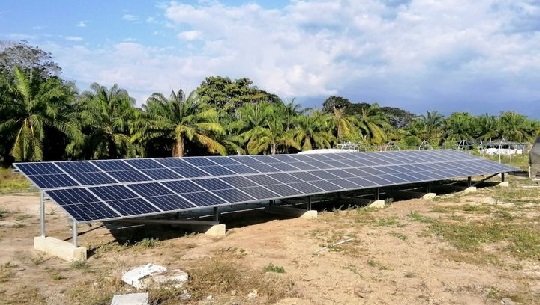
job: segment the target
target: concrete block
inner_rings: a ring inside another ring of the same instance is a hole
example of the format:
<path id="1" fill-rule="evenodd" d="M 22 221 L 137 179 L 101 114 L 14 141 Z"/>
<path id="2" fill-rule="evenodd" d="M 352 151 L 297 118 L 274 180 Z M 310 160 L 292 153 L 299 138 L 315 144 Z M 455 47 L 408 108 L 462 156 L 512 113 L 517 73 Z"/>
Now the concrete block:
<path id="1" fill-rule="evenodd" d="M 376 200 L 368 205 L 370 206 L 368 207 L 377 208 L 384 208 L 386 203 L 385 202 L 384 200 Z"/>
<path id="2" fill-rule="evenodd" d="M 114 295 L 112 301 L 111 305 L 148 305 L 149 303 L 149 295 L 146 291 L 146 293 L 134 293 L 122 295 Z"/>
<path id="3" fill-rule="evenodd" d="M 469 187 L 464 190 L 464 193 L 469 193 L 478 191 L 477 190 L 477 188 L 473 186 Z"/>
<path id="4" fill-rule="evenodd" d="M 206 235 L 215 236 L 225 236 L 226 234 L 226 225 L 224 224 L 218 224 L 216 225 L 211 226 L 204 232 Z"/>
<path id="5" fill-rule="evenodd" d="M 434 193 L 429 193 L 425 194 L 421 197 L 426 200 L 430 200 L 434 199 L 437 195 Z"/>
<path id="6" fill-rule="evenodd" d="M 305 212 L 299 217 L 302 218 L 309 219 L 313 219 L 317 218 L 318 214 L 316 210 L 310 210 Z"/>
<path id="7" fill-rule="evenodd" d="M 37 237 L 34 237 L 34 249 L 45 252 L 50 255 L 58 257 L 67 261 L 85 261 L 87 258 L 87 251 L 86 247 L 75 247 L 72 243 L 55 238 L 51 237 L 46 237 L 41 236 Z"/>
<path id="8" fill-rule="evenodd" d="M 501 182 L 500 181 L 499 186 L 504 187 L 509 187 L 509 182 L 505 181 L 506 182 Z"/>

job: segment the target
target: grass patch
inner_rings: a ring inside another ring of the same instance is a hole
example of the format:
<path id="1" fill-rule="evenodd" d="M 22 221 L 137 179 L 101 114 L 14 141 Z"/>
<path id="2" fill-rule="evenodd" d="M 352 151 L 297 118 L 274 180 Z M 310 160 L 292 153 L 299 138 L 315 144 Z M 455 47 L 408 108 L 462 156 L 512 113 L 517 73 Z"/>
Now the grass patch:
<path id="1" fill-rule="evenodd" d="M 393 236 L 403 241 L 407 241 L 408 237 L 408 236 L 402 233 L 393 231 L 391 232 L 388 233 L 388 234 Z"/>
<path id="2" fill-rule="evenodd" d="M 285 273 L 285 269 L 283 267 L 274 265 L 273 263 L 269 263 L 268 265 L 263 268 L 263 272 L 272 272 L 281 274 Z"/>
<path id="3" fill-rule="evenodd" d="M 378 261 L 372 258 L 370 258 L 367 260 L 367 264 L 372 267 L 375 268 L 376 268 L 382 271 L 385 270 L 392 270 L 389 267 L 384 265 Z"/>
<path id="4" fill-rule="evenodd" d="M 399 218 L 396 216 L 391 216 L 389 217 L 382 218 L 378 219 L 375 223 L 375 226 L 384 227 L 390 226 L 394 226 L 399 225 Z"/>
<path id="5" fill-rule="evenodd" d="M 88 270 L 90 266 L 86 261 L 75 261 L 70 264 L 71 268 L 77 270 Z"/>
<path id="6" fill-rule="evenodd" d="M 30 182 L 22 175 L 17 173 L 13 173 L 13 169 L 9 168 L 0 168 L 0 194 L 5 194 L 24 191 L 29 191 L 31 186 Z"/>

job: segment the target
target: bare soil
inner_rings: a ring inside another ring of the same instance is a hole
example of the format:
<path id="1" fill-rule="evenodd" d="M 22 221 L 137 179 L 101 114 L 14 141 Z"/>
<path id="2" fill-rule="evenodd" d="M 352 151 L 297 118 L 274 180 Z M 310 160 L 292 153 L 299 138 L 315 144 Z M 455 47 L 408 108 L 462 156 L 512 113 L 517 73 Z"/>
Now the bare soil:
<path id="1" fill-rule="evenodd" d="M 428 224 L 414 219 L 411 215 L 422 215 L 433 218 L 456 217 L 452 213 L 441 211 L 439 207 L 453 207 L 473 204 L 484 205 L 486 195 L 470 194 L 441 202 L 416 199 L 396 201 L 383 209 L 363 212 L 355 209 L 319 213 L 318 219 L 280 218 L 257 211 L 229 214 L 221 218 L 228 227 L 227 236 L 217 237 L 183 232 L 177 228 L 153 226 L 122 230 L 100 225 L 80 225 L 79 245 L 88 247 L 90 255 L 87 264 L 72 264 L 33 250 L 33 237 L 39 235 L 39 198 L 36 194 L 0 195 L 0 304 L 109 304 L 113 293 L 134 292 L 133 288 L 121 282 L 120 277 L 129 268 L 148 263 L 160 264 L 172 269 L 181 269 L 193 276 L 194 283 L 185 288 L 192 298 L 182 301 L 168 291 L 150 291 L 153 304 L 277 304 L 281 305 L 332 304 L 502 304 L 540 304 L 540 269 L 540 260 L 516 258 L 505 251 L 505 243 L 486 244 L 482 251 L 464 256 L 440 236 L 429 232 Z M 70 225 L 65 214 L 53 204 L 46 204 L 47 235 L 68 240 L 71 236 Z M 526 208 L 512 207 L 509 212 L 540 221 L 539 205 L 530 205 Z M 458 222 L 464 222 L 478 215 L 464 213 Z M 476 256 L 491 253 L 495 260 L 486 261 Z M 202 273 L 220 283 L 205 281 Z"/>

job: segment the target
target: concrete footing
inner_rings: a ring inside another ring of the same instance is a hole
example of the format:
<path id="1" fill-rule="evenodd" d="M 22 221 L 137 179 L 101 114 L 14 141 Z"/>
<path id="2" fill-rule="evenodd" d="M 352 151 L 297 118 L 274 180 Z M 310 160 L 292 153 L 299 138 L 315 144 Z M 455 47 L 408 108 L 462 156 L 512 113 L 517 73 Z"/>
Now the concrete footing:
<path id="1" fill-rule="evenodd" d="M 272 214 L 293 217 L 298 217 L 310 219 L 317 218 L 317 211 L 315 210 L 311 210 L 307 211 L 302 209 L 292 207 L 276 206 L 269 206 L 265 208 L 265 212 Z"/>
<path id="2" fill-rule="evenodd" d="M 473 186 L 469 187 L 464 190 L 464 193 L 469 193 L 478 191 L 477 190 L 477 188 Z"/>
<path id="3" fill-rule="evenodd" d="M 226 234 L 226 225 L 224 224 L 218 224 L 208 227 L 204 233 L 204 234 L 212 236 L 225 236 Z"/>
<path id="4" fill-rule="evenodd" d="M 34 249 L 45 252 L 50 255 L 58 257 L 67 261 L 85 261 L 87 258 L 87 251 L 86 247 L 75 247 L 72 243 L 55 238 L 51 237 L 46 237 L 41 236 L 37 237 L 34 237 Z"/>
<path id="5" fill-rule="evenodd" d="M 509 187 L 509 182 L 507 181 L 503 182 L 500 182 L 498 185 L 502 187 Z"/>
<path id="6" fill-rule="evenodd" d="M 422 198 L 426 200 L 430 200 L 434 199 L 437 195 L 434 193 L 427 193 L 423 195 Z"/>
<path id="7" fill-rule="evenodd" d="M 372 202 L 367 205 L 372 208 L 384 208 L 386 203 L 384 200 L 376 200 Z"/>

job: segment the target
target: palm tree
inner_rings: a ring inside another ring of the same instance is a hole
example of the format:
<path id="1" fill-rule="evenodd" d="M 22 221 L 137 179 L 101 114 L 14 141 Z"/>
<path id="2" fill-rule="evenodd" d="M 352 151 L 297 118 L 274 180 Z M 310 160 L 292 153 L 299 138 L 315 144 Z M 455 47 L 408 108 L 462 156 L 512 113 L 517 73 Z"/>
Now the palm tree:
<path id="1" fill-rule="evenodd" d="M 302 150 L 310 150 L 316 148 L 320 149 L 325 148 L 331 148 L 331 143 L 335 141 L 335 137 L 333 136 L 331 127 L 332 123 L 331 124 L 332 117 L 329 115 L 319 110 L 312 110 L 305 114 L 298 116 L 295 121 L 296 128 L 294 130 L 294 136 L 295 142 L 299 144 Z"/>
<path id="2" fill-rule="evenodd" d="M 485 140 L 494 139 L 502 136 L 499 134 L 500 130 L 500 123 L 497 117 L 485 114 L 475 118 L 473 124 L 474 127 L 473 132 L 474 132 L 473 137 L 477 139 Z"/>
<path id="3" fill-rule="evenodd" d="M 192 92 L 186 100 L 183 91 L 179 89 L 178 93 L 173 91 L 168 99 L 162 93 L 155 93 L 150 96 L 144 108 L 148 114 L 149 120 L 149 124 L 151 132 L 156 132 L 174 140 L 174 145 L 172 151 L 172 155 L 178 157 L 184 157 L 186 150 L 186 140 L 195 142 L 205 147 L 211 153 L 227 154 L 224 146 L 215 139 L 215 135 L 219 135 L 224 134 L 225 130 L 222 125 L 218 122 L 219 116 L 217 109 L 197 100 L 196 92 Z"/>
<path id="4" fill-rule="evenodd" d="M 334 116 L 332 121 L 335 129 L 335 136 L 337 141 L 340 142 L 351 141 L 355 141 L 359 136 L 358 130 L 355 125 L 355 119 L 353 116 L 349 116 L 345 114 L 345 107 L 333 107 Z"/>
<path id="5" fill-rule="evenodd" d="M 431 144 L 438 144 L 441 136 L 444 118 L 441 114 L 436 111 L 428 111 L 426 114 L 419 117 L 412 121 L 409 130 L 412 136 L 416 136 L 423 141 L 427 141 Z"/>
<path id="6" fill-rule="evenodd" d="M 471 139 L 473 134 L 473 127 L 474 117 L 470 113 L 464 112 L 460 112 L 458 113 L 452 113 L 447 119 L 446 117 L 444 125 L 445 127 L 445 134 L 446 140 L 452 142 Z"/>
<path id="7" fill-rule="evenodd" d="M 139 153 L 135 144 L 135 134 L 131 128 L 135 118 L 134 99 L 130 97 L 127 91 L 119 88 L 117 84 L 113 85 L 110 89 L 95 83 L 90 86 L 91 90 L 83 92 L 80 101 L 80 105 L 81 111 L 80 115 L 83 126 L 83 132 L 86 138 L 84 150 L 86 157 L 95 158 L 110 158 L 135 157 Z"/>
<path id="8" fill-rule="evenodd" d="M 11 153 L 15 161 L 36 161 L 43 160 L 43 143 L 46 127 L 51 127 L 75 137 L 76 133 L 73 127 L 73 121 L 67 120 L 67 113 L 58 111 L 68 107 L 69 103 L 74 97 L 75 93 L 74 88 L 57 77 L 42 78 L 39 74 L 32 71 L 24 72 L 16 66 L 14 70 L 14 83 L 9 85 L 7 94 L 9 99 L 1 110 L 6 117 L 0 124 L 0 134 L 8 133 L 13 135 L 10 140 L 12 140 Z"/>
<path id="9" fill-rule="evenodd" d="M 533 133 L 532 126 L 531 122 L 523 115 L 511 111 L 507 111 L 500 114 L 499 119 L 499 126 L 500 130 L 499 133 L 506 139 L 510 141 L 515 141 L 522 142 L 527 139 L 532 138 Z"/>
<path id="10" fill-rule="evenodd" d="M 375 103 L 368 106 L 362 108 L 357 120 L 357 124 L 362 134 L 366 136 L 370 143 L 377 144 L 385 144 L 388 140 L 388 132 L 392 131 L 392 126 L 390 125 L 388 116 L 385 114 L 377 103 Z"/>

